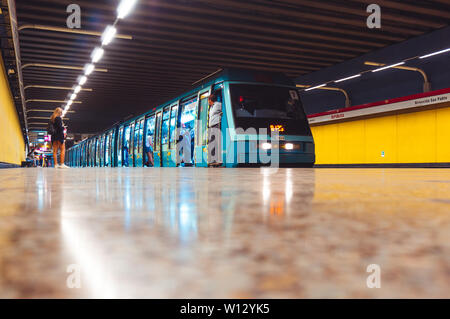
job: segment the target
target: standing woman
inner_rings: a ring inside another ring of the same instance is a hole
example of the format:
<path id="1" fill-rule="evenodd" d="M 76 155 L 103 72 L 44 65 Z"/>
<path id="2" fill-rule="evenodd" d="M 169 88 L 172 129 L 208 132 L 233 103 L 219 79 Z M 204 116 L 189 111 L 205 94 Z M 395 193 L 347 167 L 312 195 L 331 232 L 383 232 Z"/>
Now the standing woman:
<path id="1" fill-rule="evenodd" d="M 54 160 L 55 168 L 70 168 L 64 164 L 65 154 L 65 143 L 64 128 L 62 118 L 63 109 L 58 106 L 53 113 L 50 119 L 52 124 L 53 124 L 54 130 L 53 134 L 51 136 L 53 151 L 53 156 Z M 60 151 L 60 164 L 58 164 L 58 157 L 57 159 L 58 148 Z"/>

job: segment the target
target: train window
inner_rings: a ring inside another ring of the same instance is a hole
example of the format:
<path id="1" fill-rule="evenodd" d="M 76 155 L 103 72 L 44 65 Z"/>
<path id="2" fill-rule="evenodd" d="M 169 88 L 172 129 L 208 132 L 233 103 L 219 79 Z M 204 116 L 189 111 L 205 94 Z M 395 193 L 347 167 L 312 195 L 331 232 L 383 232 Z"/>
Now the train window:
<path id="1" fill-rule="evenodd" d="M 236 126 L 245 130 L 251 127 L 269 129 L 271 125 L 284 127 L 283 134 L 306 135 L 310 135 L 308 122 L 298 95 L 296 91 L 288 88 L 266 85 L 240 84 L 231 84 L 230 87 L 232 106 L 234 113 Z"/>
<path id="2" fill-rule="evenodd" d="M 155 150 L 158 151 L 160 150 L 160 146 L 161 128 L 161 122 L 162 114 L 163 113 L 159 112 L 156 117 L 155 130 L 155 141 L 154 139 L 155 145 Z"/>
<path id="3" fill-rule="evenodd" d="M 162 144 L 164 145 L 168 143 L 169 139 L 169 123 L 170 109 L 168 108 L 167 107 L 164 111 L 162 125 Z"/>
<path id="4" fill-rule="evenodd" d="M 175 146 L 176 140 L 176 133 L 177 119 L 177 115 L 178 105 L 174 105 L 176 106 L 172 106 L 171 110 L 170 123 L 170 148 L 172 148 Z"/>

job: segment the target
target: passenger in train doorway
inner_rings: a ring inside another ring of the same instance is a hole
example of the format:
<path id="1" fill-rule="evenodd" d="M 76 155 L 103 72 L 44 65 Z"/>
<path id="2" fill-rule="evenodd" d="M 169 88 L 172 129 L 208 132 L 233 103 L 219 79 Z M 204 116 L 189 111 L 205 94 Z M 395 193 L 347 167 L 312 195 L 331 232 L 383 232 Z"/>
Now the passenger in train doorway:
<path id="1" fill-rule="evenodd" d="M 62 120 L 62 115 L 63 111 L 61 107 L 57 107 L 54 111 L 50 119 L 50 123 L 53 127 L 53 130 L 51 130 L 51 138 L 53 150 L 53 156 L 54 160 L 55 168 L 59 168 L 63 169 L 70 168 L 64 164 L 65 156 L 65 129 L 64 124 Z M 58 164 L 58 150 L 60 150 L 60 164 Z"/>
<path id="2" fill-rule="evenodd" d="M 223 112 L 222 111 L 222 104 L 219 100 L 220 95 L 220 91 L 216 91 L 211 93 L 209 97 L 209 104 L 210 108 L 209 113 L 209 121 L 208 125 L 209 129 L 208 146 L 208 166 L 213 167 L 218 167 L 222 165 L 221 132 L 221 121 Z"/>
<path id="3" fill-rule="evenodd" d="M 145 155 L 146 153 L 147 160 L 145 165 L 148 167 L 152 167 L 154 166 L 153 153 L 153 145 L 152 136 L 149 135 L 146 140 L 145 142 L 144 149 Z"/>

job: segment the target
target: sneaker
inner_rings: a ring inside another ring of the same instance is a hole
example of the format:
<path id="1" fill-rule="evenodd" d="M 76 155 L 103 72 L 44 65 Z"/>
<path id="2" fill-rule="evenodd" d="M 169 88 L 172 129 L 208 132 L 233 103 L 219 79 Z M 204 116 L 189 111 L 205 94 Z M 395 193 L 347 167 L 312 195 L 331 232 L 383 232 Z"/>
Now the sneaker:
<path id="1" fill-rule="evenodd" d="M 62 169 L 66 169 L 71 168 L 65 165 L 66 164 L 62 164 L 58 167 Z"/>
<path id="2" fill-rule="evenodd" d="M 60 164 L 56 164 L 55 167 L 55 168 L 59 169 L 57 168 L 61 168 L 61 165 Z"/>

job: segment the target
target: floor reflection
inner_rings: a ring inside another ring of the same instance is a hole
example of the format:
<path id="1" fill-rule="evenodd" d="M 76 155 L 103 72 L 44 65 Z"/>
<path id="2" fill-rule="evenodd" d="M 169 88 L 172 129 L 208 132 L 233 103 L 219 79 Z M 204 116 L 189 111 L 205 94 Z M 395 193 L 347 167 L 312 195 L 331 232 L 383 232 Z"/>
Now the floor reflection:
<path id="1" fill-rule="evenodd" d="M 163 298 L 246 297 L 251 298 L 316 297 L 419 297 L 426 281 L 427 296 L 448 297 L 448 260 L 450 224 L 447 201 L 450 195 L 449 170 L 416 170 L 248 169 L 88 169 L 67 170 L 35 169 L 1 171 L 0 198 L 3 204 L 0 214 L 0 296 L 45 297 L 136 297 Z M 390 280 L 383 292 L 364 290 L 365 269 L 368 263 L 379 263 Z M 82 288 L 77 291 L 66 288 L 67 270 L 70 265 L 79 265 L 82 273 Z"/>

